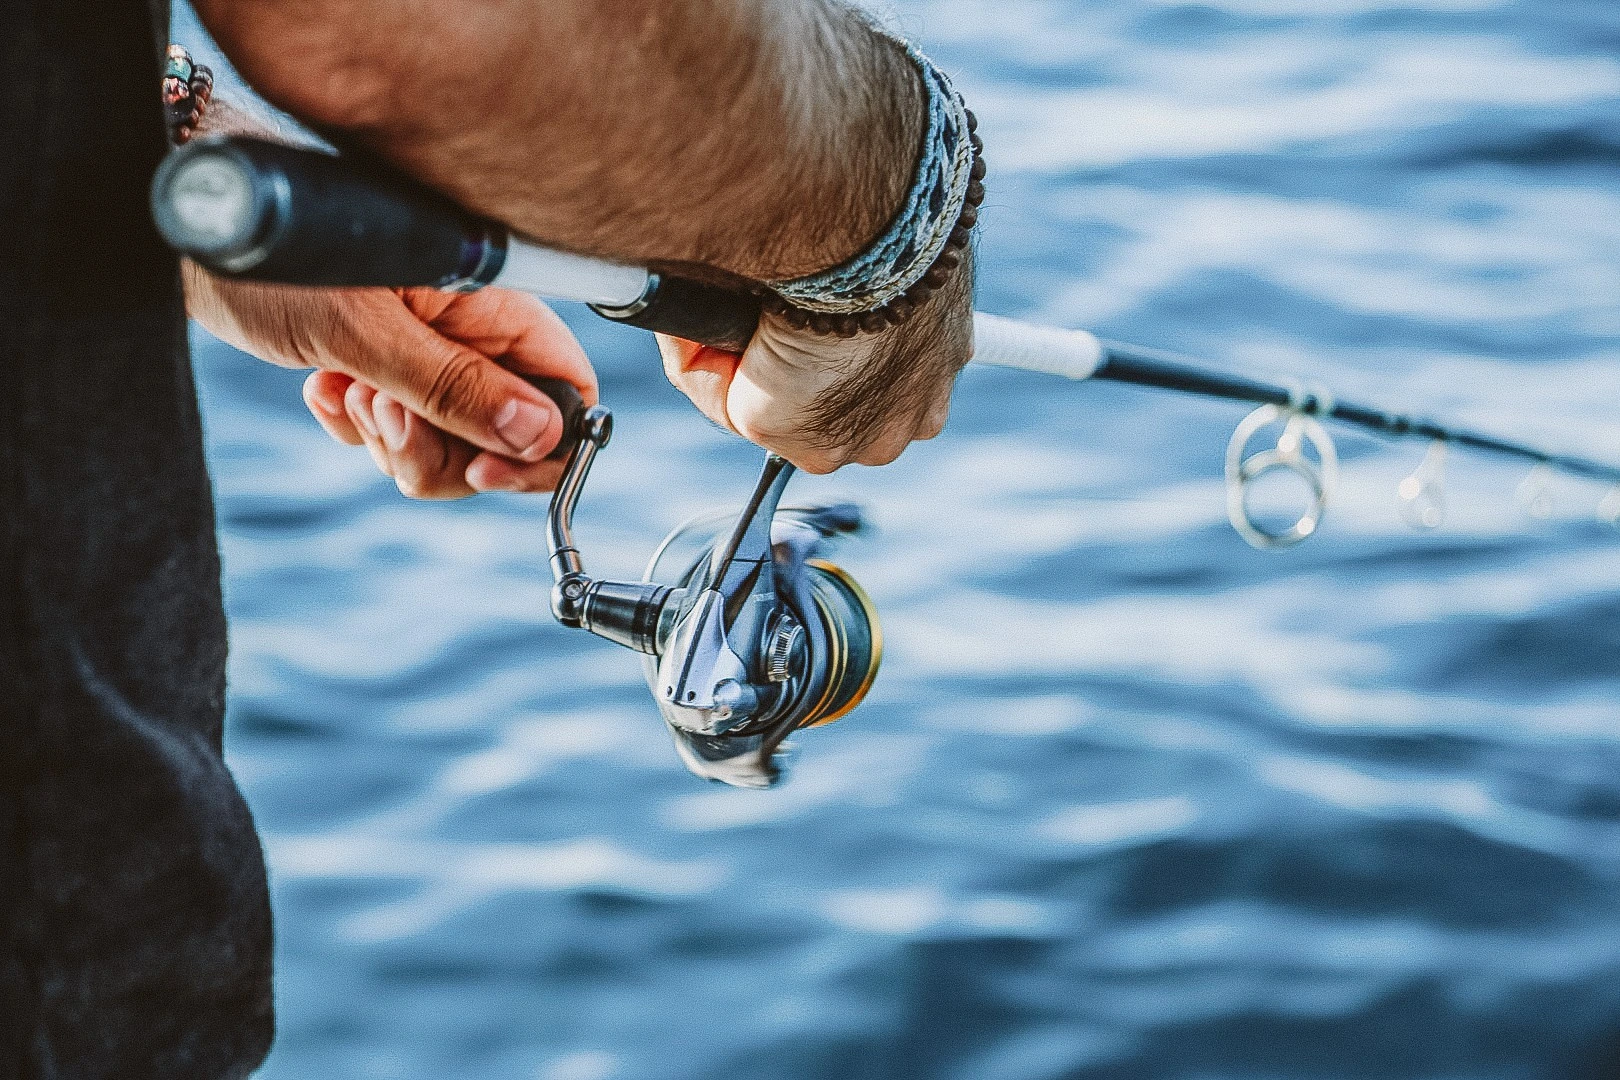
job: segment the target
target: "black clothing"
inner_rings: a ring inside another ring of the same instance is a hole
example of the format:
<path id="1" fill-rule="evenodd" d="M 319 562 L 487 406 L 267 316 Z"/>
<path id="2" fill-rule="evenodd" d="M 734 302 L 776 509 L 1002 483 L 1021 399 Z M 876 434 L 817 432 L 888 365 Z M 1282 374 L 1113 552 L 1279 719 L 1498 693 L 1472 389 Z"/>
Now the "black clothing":
<path id="1" fill-rule="evenodd" d="M 146 0 L 9 0 L 0 29 L 0 538 L 0 1080 L 243 1077 L 262 1060 L 271 1038 L 270 923 L 262 859 L 249 814 L 221 759 L 225 642 L 211 499 L 187 350 L 177 264 L 151 229 L 147 185 L 165 147 L 159 82 L 168 6 Z"/>

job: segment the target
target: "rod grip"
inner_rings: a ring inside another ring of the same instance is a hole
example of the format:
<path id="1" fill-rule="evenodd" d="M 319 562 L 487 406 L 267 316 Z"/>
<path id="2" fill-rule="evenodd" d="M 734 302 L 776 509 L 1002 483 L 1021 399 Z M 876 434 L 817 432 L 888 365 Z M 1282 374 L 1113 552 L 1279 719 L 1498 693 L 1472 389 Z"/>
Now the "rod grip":
<path id="1" fill-rule="evenodd" d="M 198 140 L 172 152 L 153 177 L 152 208 L 157 229 L 169 245 L 216 273 L 233 277 L 307 286 L 451 286 L 486 282 L 498 271 L 505 254 L 505 231 L 464 212 L 452 202 L 389 170 L 347 157 L 235 136 Z"/>
<path id="2" fill-rule="evenodd" d="M 594 311 L 611 320 L 741 354 L 754 334 L 761 315 L 761 298 L 750 293 L 731 290 L 684 278 L 657 275 L 650 283 L 647 293 L 638 303 L 628 308 L 616 309 L 592 305 Z"/>
<path id="3" fill-rule="evenodd" d="M 474 288 L 494 281 L 507 260 L 508 236 L 505 227 L 472 215 L 430 190 L 375 162 L 238 136 L 201 139 L 171 152 L 153 178 L 152 207 L 157 229 L 171 247 L 221 276 L 297 285 Z M 753 335 L 761 313 L 758 296 L 676 276 L 652 275 L 645 293 L 626 307 L 592 306 L 599 315 L 618 322 L 740 353 Z"/>

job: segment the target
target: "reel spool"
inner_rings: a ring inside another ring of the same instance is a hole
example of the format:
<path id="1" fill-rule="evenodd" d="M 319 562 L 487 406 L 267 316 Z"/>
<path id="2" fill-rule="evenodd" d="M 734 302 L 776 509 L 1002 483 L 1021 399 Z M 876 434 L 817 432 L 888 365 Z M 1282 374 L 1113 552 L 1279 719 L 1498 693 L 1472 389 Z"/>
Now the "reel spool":
<path id="1" fill-rule="evenodd" d="M 781 495 L 794 470 L 785 460 L 770 454 L 747 505 L 737 516 L 707 515 L 678 527 L 660 544 L 640 582 L 597 581 L 587 575 L 572 537 L 572 515 L 593 459 L 611 436 L 611 414 L 600 406 L 585 411 L 578 424 L 579 437 L 551 503 L 548 521 L 553 613 L 564 625 L 584 629 L 643 653 L 645 677 L 683 763 L 696 775 L 735 786 L 767 788 L 782 779 L 777 755 L 792 732 L 831 723 L 854 709 L 870 689 L 882 660 L 882 638 L 877 613 L 863 589 L 846 571 L 821 557 L 831 541 L 860 527 L 860 512 L 852 505 L 778 509 Z"/>

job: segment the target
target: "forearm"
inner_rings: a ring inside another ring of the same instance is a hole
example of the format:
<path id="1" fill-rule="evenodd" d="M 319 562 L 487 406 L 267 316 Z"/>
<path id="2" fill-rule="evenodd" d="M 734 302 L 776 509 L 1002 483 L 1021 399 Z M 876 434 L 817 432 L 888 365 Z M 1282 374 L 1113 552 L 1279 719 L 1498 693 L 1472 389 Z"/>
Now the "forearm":
<path id="1" fill-rule="evenodd" d="M 702 264 L 754 279 L 786 279 L 840 263 L 865 246 L 895 214 L 913 177 L 925 122 L 924 95 L 912 63 L 857 12 L 829 0 L 674 0 L 621 4 L 587 0 L 480 0 L 451 5 L 423 0 L 198 0 L 198 11 L 246 77 L 272 102 L 312 123 L 346 134 L 462 203 L 541 239 L 576 251 L 634 262 Z"/>
<path id="2" fill-rule="evenodd" d="M 291 337 L 293 319 L 287 316 L 304 306 L 298 303 L 306 292 L 253 282 L 221 279 L 187 258 L 180 261 L 188 315 L 215 336 L 240 349 L 258 354 L 263 359 L 286 366 L 307 367 L 311 361 L 292 355 L 267 355 L 260 342 Z M 222 95 L 211 96 L 190 136 L 249 136 L 283 141 L 267 121 L 249 113 Z M 270 327 L 261 324 L 267 317 L 285 325 Z"/>

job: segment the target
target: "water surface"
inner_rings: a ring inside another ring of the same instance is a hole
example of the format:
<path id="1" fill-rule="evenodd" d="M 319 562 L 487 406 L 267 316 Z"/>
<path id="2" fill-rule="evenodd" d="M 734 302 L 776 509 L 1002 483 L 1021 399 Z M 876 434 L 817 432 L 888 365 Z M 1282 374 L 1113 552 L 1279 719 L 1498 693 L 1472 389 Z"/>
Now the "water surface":
<path id="1" fill-rule="evenodd" d="M 277 909 L 280 1035 L 263 1077 L 586 1080 L 1059 1080 L 1594 1078 L 1620 1074 L 1620 538 L 1592 517 L 1601 489 L 1558 481 L 1551 520 L 1529 520 L 1513 502 L 1518 467 L 1454 455 L 1447 525 L 1424 535 L 1402 525 L 1393 490 L 1423 451 L 1344 434 L 1344 493 L 1319 536 L 1286 555 L 1250 551 L 1224 522 L 1219 459 L 1241 407 L 985 369 L 964 375 L 948 432 L 889 467 L 795 481 L 798 498 L 845 497 L 867 505 L 876 530 L 843 556 L 883 610 L 889 655 L 870 702 L 839 726 L 804 737 L 790 783 L 767 794 L 705 787 L 677 765 L 629 652 L 555 625 L 547 614 L 542 499 L 490 496 L 446 506 L 407 503 L 358 451 L 329 444 L 298 403 L 297 378 L 197 340 L 234 624 L 228 751 L 264 832 Z M 1620 7 L 1602 0 L 916 1 L 891 14 L 954 74 L 983 121 L 992 175 L 982 245 L 982 306 L 1213 358 L 1236 368 L 1314 378 L 1352 395 L 1620 460 Z M 649 340 L 571 309 L 620 424 L 587 490 L 578 528 L 593 571 L 632 578 L 665 531 L 696 511 L 742 499 L 759 455 L 710 427 L 664 383 Z"/>

